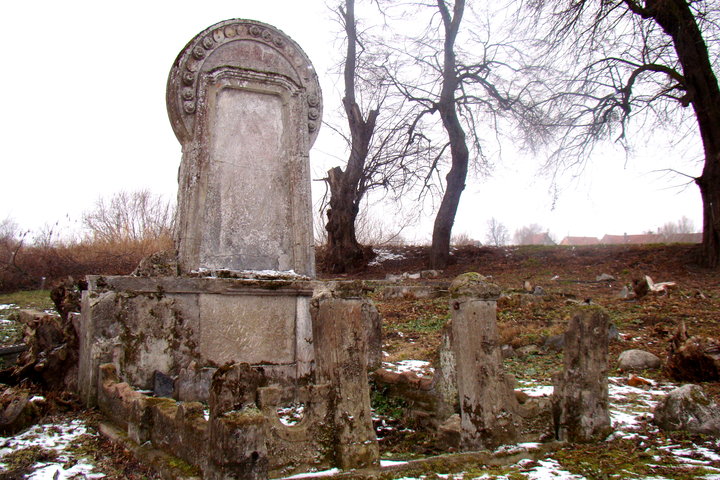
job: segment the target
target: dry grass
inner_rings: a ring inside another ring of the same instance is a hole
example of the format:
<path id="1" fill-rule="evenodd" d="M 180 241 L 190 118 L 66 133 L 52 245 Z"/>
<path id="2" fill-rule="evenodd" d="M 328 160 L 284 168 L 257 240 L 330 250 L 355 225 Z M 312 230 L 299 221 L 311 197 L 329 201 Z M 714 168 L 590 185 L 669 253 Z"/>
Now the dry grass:
<path id="1" fill-rule="evenodd" d="M 135 240 L 103 241 L 85 240 L 81 241 L 55 244 L 48 246 L 21 246 L 7 247 L 0 251 L 0 292 L 27 289 L 43 288 L 60 279 L 71 276 L 77 279 L 89 274 L 121 275 L 131 273 L 142 259 L 152 253 L 173 248 L 170 236 Z"/>

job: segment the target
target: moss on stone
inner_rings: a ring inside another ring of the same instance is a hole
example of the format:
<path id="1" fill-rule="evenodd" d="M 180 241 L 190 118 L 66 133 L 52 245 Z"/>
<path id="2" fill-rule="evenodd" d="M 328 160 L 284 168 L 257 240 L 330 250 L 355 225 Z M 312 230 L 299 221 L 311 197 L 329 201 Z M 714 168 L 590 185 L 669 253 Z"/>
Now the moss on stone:
<path id="1" fill-rule="evenodd" d="M 485 277 L 478 273 L 474 272 L 469 272 L 460 275 L 453 280 L 450 286 L 449 292 L 452 298 L 469 297 L 481 299 L 496 299 L 500 296 L 501 290 L 499 286 L 488 281 Z"/>

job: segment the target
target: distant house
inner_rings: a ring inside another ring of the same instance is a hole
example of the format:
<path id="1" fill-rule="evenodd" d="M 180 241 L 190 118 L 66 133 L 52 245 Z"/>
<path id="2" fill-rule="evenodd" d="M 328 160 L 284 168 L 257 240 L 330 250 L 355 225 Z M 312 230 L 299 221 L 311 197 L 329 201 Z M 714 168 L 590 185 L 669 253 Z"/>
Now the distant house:
<path id="1" fill-rule="evenodd" d="M 625 234 L 623 235 L 605 235 L 600 241 L 601 244 L 609 245 L 628 244 L 642 244 L 663 243 L 664 239 L 662 235 L 652 234 L 631 235 Z"/>
<path id="2" fill-rule="evenodd" d="M 566 236 L 560 243 L 560 245 L 573 246 L 581 246 L 596 245 L 600 244 L 600 240 L 598 238 L 594 237 L 570 236 Z"/>
<path id="3" fill-rule="evenodd" d="M 555 245 L 555 242 L 551 238 L 548 232 L 544 233 L 533 234 L 527 235 L 523 238 L 522 245 L 544 245 L 546 246 Z"/>

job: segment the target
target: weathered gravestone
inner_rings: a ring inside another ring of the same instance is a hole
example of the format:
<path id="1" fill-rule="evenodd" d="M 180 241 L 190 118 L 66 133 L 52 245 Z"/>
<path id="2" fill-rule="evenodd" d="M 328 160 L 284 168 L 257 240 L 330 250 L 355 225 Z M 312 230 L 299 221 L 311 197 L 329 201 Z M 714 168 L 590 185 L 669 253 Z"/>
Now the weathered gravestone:
<path id="1" fill-rule="evenodd" d="M 497 285 L 488 282 L 478 273 L 467 273 L 457 277 L 451 284 L 452 340 L 457 372 L 457 387 L 460 404 L 461 446 L 464 450 L 493 449 L 501 444 L 514 443 L 518 438 L 521 427 L 518 404 L 513 391 L 511 380 L 504 372 L 498 337 L 496 317 L 496 302 L 501 290 Z"/>
<path id="2" fill-rule="evenodd" d="M 309 276 L 314 275 L 314 261 L 308 152 L 318 133 L 322 114 L 321 93 L 316 74 L 309 60 L 295 42 L 274 28 L 255 22 L 230 20 L 213 26 L 195 37 L 178 56 L 169 76 L 167 92 L 168 112 L 176 135 L 183 147 L 183 157 L 180 169 L 176 235 L 180 268 L 183 273 L 199 270 L 259 270 L 290 271 Z"/>
<path id="3" fill-rule="evenodd" d="M 268 25 L 248 20 L 229 20 L 216 24 L 197 35 L 180 53 L 170 72 L 167 94 L 169 116 L 182 148 L 176 224 L 179 276 L 109 277 L 91 276 L 83 296 L 80 348 L 80 392 L 87 404 L 95 404 L 133 437 L 186 460 L 210 479 L 261 478 L 335 466 L 357 468 L 377 465 L 379 455 L 370 413 L 367 373 L 367 300 L 328 288 L 312 301 L 314 266 L 308 153 L 321 122 L 321 95 L 312 64 L 288 36 Z M 283 425 L 277 412 L 294 403 L 304 404 L 306 414 L 296 425 Z M 163 390 L 175 398 L 156 399 L 137 392 L 154 386 L 156 378 L 165 378 Z M 198 416 L 198 400 L 210 402 L 210 421 Z M 167 269 L 143 269 L 164 275 Z"/>
<path id="4" fill-rule="evenodd" d="M 553 414 L 557 439 L 573 442 L 589 442 L 603 438 L 612 431 L 608 407 L 609 403 L 608 392 L 608 334 L 609 318 L 606 312 L 599 307 L 590 306 L 581 308 L 572 318 L 565 333 L 564 362 L 564 369 L 555 381 L 553 397 Z"/>

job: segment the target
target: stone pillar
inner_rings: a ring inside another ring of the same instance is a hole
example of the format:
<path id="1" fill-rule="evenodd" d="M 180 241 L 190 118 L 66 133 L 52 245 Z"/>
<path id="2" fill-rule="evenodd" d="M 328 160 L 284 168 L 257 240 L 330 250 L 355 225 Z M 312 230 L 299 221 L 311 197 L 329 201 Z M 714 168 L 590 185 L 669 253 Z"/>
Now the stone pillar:
<path id="1" fill-rule="evenodd" d="M 317 383 L 329 382 L 332 386 L 331 395 L 331 407 L 334 411 L 334 427 L 337 465 L 342 469 L 365 468 L 379 465 L 379 449 L 372 423 L 367 368 L 368 337 L 365 328 L 363 311 L 366 300 L 354 296 L 353 292 L 345 292 L 343 297 L 327 295 L 313 299 L 312 307 Z"/>
<path id="2" fill-rule="evenodd" d="M 457 367 L 457 380 L 461 414 L 461 448 L 465 450 L 492 449 L 499 445 L 516 442 L 519 429 L 518 405 L 510 382 L 503 369 L 496 322 L 496 301 L 500 293 L 498 285 L 486 282 L 484 277 L 476 273 L 467 273 L 457 277 L 451 284 L 452 337 L 454 354 Z"/>
<path id="3" fill-rule="evenodd" d="M 455 343 L 453 339 L 453 334 L 452 321 L 448 321 L 441 331 L 441 337 L 437 360 L 434 366 L 433 384 L 432 388 L 437 396 L 436 412 L 440 420 L 444 420 L 456 413 L 458 406 L 457 367 L 453 347 Z"/>
<path id="4" fill-rule="evenodd" d="M 207 480 L 266 480 L 268 476 L 268 459 L 265 441 L 266 419 L 262 413 L 255 408 L 248 408 L 241 411 L 228 412 L 221 417 L 210 418 L 210 429 L 207 467 L 203 473 L 203 478 Z"/>
<path id="5" fill-rule="evenodd" d="M 210 417 L 207 467 L 203 477 L 208 480 L 266 480 L 268 476 L 268 461 L 266 441 L 267 419 L 256 406 L 258 389 L 264 381 L 261 373 L 245 363 L 222 366 L 213 376 L 209 399 Z"/>
<path id="6" fill-rule="evenodd" d="M 609 319 L 607 313 L 598 307 L 583 307 L 573 316 L 565 333 L 564 366 L 562 374 L 556 379 L 553 397 L 553 414 L 557 439 L 573 442 L 587 442 L 601 439 L 612 431 L 608 409 L 608 331 Z"/>

